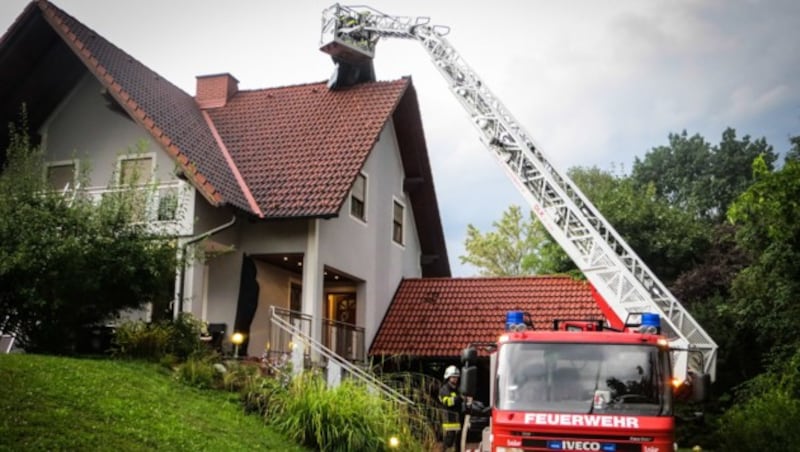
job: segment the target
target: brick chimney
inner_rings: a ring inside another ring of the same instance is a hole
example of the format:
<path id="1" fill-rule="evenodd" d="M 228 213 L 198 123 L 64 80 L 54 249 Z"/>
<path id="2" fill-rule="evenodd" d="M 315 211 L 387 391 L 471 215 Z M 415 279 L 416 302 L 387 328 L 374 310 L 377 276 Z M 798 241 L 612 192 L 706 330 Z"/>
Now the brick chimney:
<path id="1" fill-rule="evenodd" d="M 197 76 L 196 93 L 195 99 L 199 106 L 204 109 L 221 107 L 226 105 L 227 101 L 238 92 L 238 80 L 228 73 Z"/>

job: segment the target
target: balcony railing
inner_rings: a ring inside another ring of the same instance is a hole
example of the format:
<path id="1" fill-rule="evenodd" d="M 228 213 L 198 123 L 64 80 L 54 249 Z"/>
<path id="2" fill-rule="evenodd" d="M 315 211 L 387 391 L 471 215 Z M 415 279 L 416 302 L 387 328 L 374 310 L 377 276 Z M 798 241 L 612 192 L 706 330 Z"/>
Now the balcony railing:
<path id="1" fill-rule="evenodd" d="M 139 212 L 134 212 L 138 222 L 145 223 L 152 232 L 168 235 L 189 235 L 192 230 L 194 215 L 194 189 L 186 182 L 179 180 L 133 188 L 135 196 L 139 194 L 144 202 Z M 130 188 L 87 187 L 75 191 L 65 190 L 65 196 L 73 196 L 80 195 L 87 196 L 95 203 L 99 203 L 103 197 L 129 189 Z"/>
<path id="2" fill-rule="evenodd" d="M 276 327 L 270 323 L 269 332 L 269 342 L 266 348 L 266 355 L 267 363 L 275 367 L 279 367 L 286 363 L 295 348 L 302 345 L 298 343 L 298 339 L 285 330 Z M 277 307 L 273 307 L 273 315 L 280 316 L 297 331 L 301 332 L 303 335 L 310 336 L 312 319 L 310 315 L 299 312 Z M 310 349 L 305 348 L 304 355 L 304 360 L 307 364 L 310 359 Z"/>
<path id="3" fill-rule="evenodd" d="M 364 328 L 349 323 L 328 319 L 322 319 L 322 330 L 323 344 L 336 353 L 349 361 L 361 363 L 365 362 L 365 333 Z"/>

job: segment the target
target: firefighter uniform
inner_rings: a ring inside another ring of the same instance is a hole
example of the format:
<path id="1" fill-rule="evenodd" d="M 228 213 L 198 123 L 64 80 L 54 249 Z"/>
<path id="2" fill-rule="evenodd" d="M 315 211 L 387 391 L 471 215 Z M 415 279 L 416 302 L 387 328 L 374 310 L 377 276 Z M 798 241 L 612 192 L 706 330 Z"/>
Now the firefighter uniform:
<path id="1" fill-rule="evenodd" d="M 450 366 L 445 370 L 444 382 L 440 388 L 439 393 L 439 400 L 444 408 L 443 417 L 441 426 L 445 449 L 455 445 L 456 452 L 460 452 L 460 444 L 463 410 L 463 399 L 458 393 L 458 380 L 460 377 L 460 373 L 456 366 Z"/>

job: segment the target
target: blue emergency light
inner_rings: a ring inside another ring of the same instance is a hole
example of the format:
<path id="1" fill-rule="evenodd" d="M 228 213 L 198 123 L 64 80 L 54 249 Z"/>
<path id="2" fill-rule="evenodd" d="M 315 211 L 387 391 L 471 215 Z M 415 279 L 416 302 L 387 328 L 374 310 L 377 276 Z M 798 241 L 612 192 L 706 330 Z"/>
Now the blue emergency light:
<path id="1" fill-rule="evenodd" d="M 655 313 L 641 313 L 641 331 L 655 334 L 659 334 L 661 330 L 661 325 L 660 318 L 659 314 Z"/>
<path id="2" fill-rule="evenodd" d="M 508 311 L 506 318 L 505 331 L 516 331 L 520 325 L 524 325 L 523 315 L 523 311 Z"/>

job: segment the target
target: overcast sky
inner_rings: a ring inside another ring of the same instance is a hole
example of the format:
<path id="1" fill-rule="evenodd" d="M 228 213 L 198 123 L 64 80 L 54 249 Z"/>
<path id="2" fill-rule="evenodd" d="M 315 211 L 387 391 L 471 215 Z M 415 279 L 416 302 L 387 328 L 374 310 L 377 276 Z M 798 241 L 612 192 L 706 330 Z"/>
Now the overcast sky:
<path id="1" fill-rule="evenodd" d="M 800 135 L 800 0 L 707 0 L 703 1 L 587 0 L 400 1 L 358 0 L 390 15 L 430 17 L 432 23 L 450 26 L 448 40 L 506 106 L 561 171 L 577 165 L 629 171 L 635 157 L 642 157 L 653 147 L 666 144 L 669 132 L 697 133 L 717 144 L 725 127 L 734 127 L 740 136 L 764 137 L 780 152 L 787 150 L 789 135 Z M 329 57 L 319 51 L 321 11 L 333 2 L 314 0 L 259 1 L 53 0 L 55 4 L 192 95 L 197 75 L 229 72 L 239 79 L 242 90 L 327 80 L 333 67 Z M 385 40 L 377 48 L 375 64 L 378 79 L 389 80 L 410 74 L 417 91 L 451 263 L 454 276 L 476 275 L 476 269 L 459 264 L 468 223 L 486 232 L 509 205 L 526 203 L 478 139 L 478 134 L 419 44 L 414 42 Z M 0 0 L 0 29 L 4 32 L 28 2 L 24 0 Z"/>

